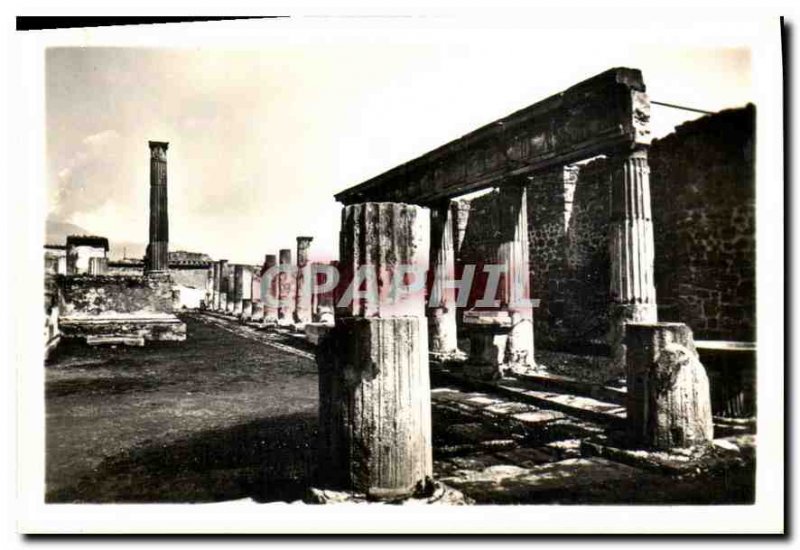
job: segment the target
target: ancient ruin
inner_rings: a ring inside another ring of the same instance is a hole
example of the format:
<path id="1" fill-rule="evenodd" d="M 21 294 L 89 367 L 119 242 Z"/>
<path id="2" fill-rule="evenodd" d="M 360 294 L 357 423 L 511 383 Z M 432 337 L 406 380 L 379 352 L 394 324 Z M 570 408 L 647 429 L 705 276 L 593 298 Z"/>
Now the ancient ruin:
<path id="1" fill-rule="evenodd" d="M 529 502 L 550 498 L 548 483 L 605 486 L 630 482 L 631 471 L 681 473 L 729 459 L 719 438 L 751 434 L 754 401 L 754 210 L 752 149 L 754 108 L 723 112 L 684 125 L 669 137 L 650 143 L 650 102 L 640 70 L 615 67 L 335 195 L 342 207 L 337 260 L 317 258 L 311 234 L 288 239 L 256 266 L 246 258 L 214 259 L 202 253 L 169 252 L 166 142 L 150 142 L 150 224 L 146 258 L 108 262 L 108 240 L 92 236 L 70 236 L 65 245 L 46 246 L 45 349 L 51 355 L 62 337 L 81 338 L 93 344 L 142 344 L 148 340 L 186 340 L 186 318 L 199 333 L 217 330 L 286 355 L 267 361 L 243 359 L 241 365 L 260 364 L 236 383 L 253 384 L 275 364 L 301 378 L 301 362 L 314 360 L 318 395 L 313 424 L 319 431 L 302 442 L 314 459 L 293 468 L 302 471 L 306 502 L 429 499 L 453 486 L 467 494 L 447 493 L 452 501 Z M 243 455 L 271 444 L 269 428 L 255 422 L 227 441 L 256 434 Z M 237 369 L 235 346 L 210 350 L 218 364 L 209 376 Z M 290 397 L 302 402 L 310 392 L 298 391 Z M 717 136 L 728 133 L 733 147 Z"/>

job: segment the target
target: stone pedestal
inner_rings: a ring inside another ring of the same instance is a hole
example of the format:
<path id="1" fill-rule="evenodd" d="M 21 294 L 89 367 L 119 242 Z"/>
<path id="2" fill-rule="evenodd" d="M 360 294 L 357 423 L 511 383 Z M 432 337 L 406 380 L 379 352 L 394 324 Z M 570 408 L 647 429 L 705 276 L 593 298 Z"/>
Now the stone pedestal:
<path id="1" fill-rule="evenodd" d="M 252 303 L 252 312 L 250 320 L 254 322 L 259 322 L 263 321 L 264 317 L 264 304 L 259 301 Z"/>
<path id="2" fill-rule="evenodd" d="M 431 236 L 427 318 L 428 324 L 430 352 L 436 357 L 445 358 L 458 354 L 456 318 L 457 313 L 456 300 L 456 291 L 451 284 L 455 279 L 455 258 L 453 236 L 453 217 L 450 201 L 431 209 Z"/>
<path id="3" fill-rule="evenodd" d="M 281 270 L 278 275 L 278 296 L 277 315 L 278 323 L 284 325 L 294 324 L 294 313 L 296 305 L 296 280 L 294 276 L 294 271 L 292 267 L 292 255 L 290 249 L 281 249 L 279 252 L 279 259 Z"/>
<path id="4" fill-rule="evenodd" d="M 364 299 L 338 305 L 334 327 L 318 347 L 320 402 L 320 481 L 325 487 L 356 491 L 378 499 L 410 496 L 432 473 L 429 367 L 424 295 L 418 291 L 395 301 L 382 298 L 376 303 Z M 391 273 L 400 265 L 427 266 L 427 214 L 421 207 L 392 203 L 364 203 L 346 206 L 343 211 L 340 247 L 340 265 L 346 273 L 356 273 L 361 266 L 372 266 L 382 274 Z"/>
<path id="5" fill-rule="evenodd" d="M 241 320 L 247 322 L 245 321 L 250 321 L 253 315 L 253 303 L 251 299 L 243 299 L 242 302 Z"/>
<path id="6" fill-rule="evenodd" d="M 313 238 L 306 236 L 299 236 L 297 239 L 297 266 L 296 289 L 296 307 L 294 315 L 296 323 L 306 324 L 312 321 L 312 291 L 313 283 L 311 273 L 311 265 L 309 261 L 309 248 Z"/>
<path id="7" fill-rule="evenodd" d="M 625 373 L 625 327 L 628 322 L 651 323 L 657 322 L 657 308 L 654 281 L 654 246 L 647 151 L 641 150 L 611 158 L 611 214 L 609 230 L 609 248 L 611 268 L 610 279 L 610 295 L 611 299 L 609 337 L 615 374 Z"/>
<path id="8" fill-rule="evenodd" d="M 713 438 L 713 429 L 709 383 L 705 370 L 699 360 L 690 328 L 683 323 L 627 323 L 625 335 L 627 379 L 627 431 L 629 443 L 633 446 L 667 450 L 671 448 L 709 444 Z"/>
<path id="9" fill-rule="evenodd" d="M 470 354 L 464 365 L 464 375 L 481 380 L 496 380 L 503 376 L 505 367 L 509 335 L 513 327 L 511 315 L 505 311 L 469 311 L 464 313 L 463 326 L 469 338 L 470 346 Z"/>

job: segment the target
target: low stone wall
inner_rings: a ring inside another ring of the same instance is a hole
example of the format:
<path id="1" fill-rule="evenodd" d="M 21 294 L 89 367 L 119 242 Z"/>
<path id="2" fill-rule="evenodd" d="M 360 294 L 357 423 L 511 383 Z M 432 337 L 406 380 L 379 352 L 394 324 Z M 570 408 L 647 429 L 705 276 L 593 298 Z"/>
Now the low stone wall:
<path id="1" fill-rule="evenodd" d="M 130 275 L 100 276 L 60 276 L 57 281 L 59 288 L 59 309 L 62 317 L 90 316 L 126 314 L 170 313 L 173 309 L 172 283 L 169 279 Z"/>

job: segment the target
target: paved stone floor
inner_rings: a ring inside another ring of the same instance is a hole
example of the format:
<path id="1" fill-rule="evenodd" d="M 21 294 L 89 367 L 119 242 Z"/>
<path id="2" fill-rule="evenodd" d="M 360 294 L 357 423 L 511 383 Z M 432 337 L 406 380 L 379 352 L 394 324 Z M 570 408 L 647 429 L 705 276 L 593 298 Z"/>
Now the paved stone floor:
<path id="1" fill-rule="evenodd" d="M 317 398 L 317 381 L 312 349 L 304 341 L 286 333 L 270 333 L 217 316 L 193 313 L 182 315 L 187 324 L 187 342 L 162 343 L 142 348 L 88 348 L 80 345 L 62 346 L 46 367 L 47 457 L 47 501 L 52 502 L 208 502 L 247 498 L 259 501 L 297 501 L 314 478 Z M 435 473 L 438 479 L 461 491 L 476 503 L 729 503 L 753 500 L 753 436 L 739 435 L 718 441 L 717 448 L 729 458 L 707 469 L 666 472 L 635 460 L 602 458 L 588 451 L 585 441 L 599 440 L 620 421 L 620 404 L 562 391 L 533 389 L 523 381 L 508 381 L 499 386 L 475 388 L 446 368 L 434 370 L 432 396 Z"/>

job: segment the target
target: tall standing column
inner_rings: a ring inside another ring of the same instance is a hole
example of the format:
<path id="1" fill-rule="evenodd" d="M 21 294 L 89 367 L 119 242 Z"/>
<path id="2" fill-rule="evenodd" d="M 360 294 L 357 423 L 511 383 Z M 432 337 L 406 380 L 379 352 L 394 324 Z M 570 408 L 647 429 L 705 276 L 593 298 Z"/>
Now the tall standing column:
<path id="1" fill-rule="evenodd" d="M 399 300 L 361 298 L 347 301 L 351 293 L 345 289 L 338 300 L 334 327 L 321 344 L 318 351 L 320 402 L 320 463 L 326 466 L 320 470 L 321 481 L 328 487 L 356 491 L 375 498 L 391 498 L 407 496 L 432 473 L 429 369 L 424 295 L 420 292 L 409 292 Z M 353 276 L 352 287 L 360 287 L 359 270 L 374 270 L 367 286 L 378 292 L 391 283 L 382 278 L 404 266 L 427 267 L 429 237 L 425 210 L 417 206 L 393 203 L 365 203 L 346 206 L 343 210 L 339 268 Z"/>
<path id="2" fill-rule="evenodd" d="M 508 309 L 511 317 L 512 327 L 509 333 L 504 362 L 511 365 L 535 367 L 534 351 L 533 309 L 530 303 L 530 273 L 527 205 L 527 187 L 523 184 L 510 184 L 501 188 L 501 193 L 504 215 L 501 221 L 505 238 L 498 248 L 498 262 L 505 267 L 501 290 L 501 304 Z"/>
<path id="3" fill-rule="evenodd" d="M 296 300 L 296 284 L 292 271 L 292 253 L 291 249 L 281 249 L 279 252 L 279 261 L 281 269 L 278 276 L 279 303 L 278 304 L 278 322 L 281 324 L 292 324 L 294 319 L 294 315 Z"/>
<path id="4" fill-rule="evenodd" d="M 278 287 L 279 277 L 275 274 L 270 272 L 277 264 L 277 260 L 276 255 L 272 254 L 265 255 L 264 272 L 262 276 L 262 300 L 264 304 L 264 321 L 269 322 L 273 322 L 277 321 L 278 315 L 278 306 L 279 292 Z"/>
<path id="5" fill-rule="evenodd" d="M 169 239 L 168 230 L 167 172 L 167 161 L 166 154 L 168 147 L 168 142 L 149 141 L 151 155 L 150 166 L 150 204 L 149 243 L 147 247 L 145 267 L 147 273 L 168 272 L 168 243 Z"/>
<path id="6" fill-rule="evenodd" d="M 654 244 L 647 150 L 643 149 L 631 153 L 611 158 L 611 214 L 609 231 L 610 275 L 610 343 L 612 351 L 614 374 L 624 374 L 625 356 L 625 325 L 629 322 L 639 322 L 652 323 L 657 321 L 657 308 L 654 281 Z"/>
<path id="7" fill-rule="evenodd" d="M 296 290 L 296 301 L 295 320 L 299 323 L 308 323 L 312 321 L 312 294 L 311 265 L 308 260 L 308 253 L 313 237 L 303 236 L 297 236 L 297 267 Z"/>
<path id="8" fill-rule="evenodd" d="M 455 289 L 446 287 L 446 282 L 455 280 L 455 258 L 453 236 L 453 216 L 450 201 L 431 209 L 431 233 L 428 307 L 427 312 L 430 352 L 439 357 L 447 357 L 458 353 L 456 318 L 457 313 Z"/>

